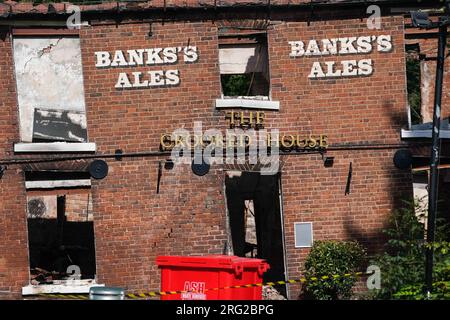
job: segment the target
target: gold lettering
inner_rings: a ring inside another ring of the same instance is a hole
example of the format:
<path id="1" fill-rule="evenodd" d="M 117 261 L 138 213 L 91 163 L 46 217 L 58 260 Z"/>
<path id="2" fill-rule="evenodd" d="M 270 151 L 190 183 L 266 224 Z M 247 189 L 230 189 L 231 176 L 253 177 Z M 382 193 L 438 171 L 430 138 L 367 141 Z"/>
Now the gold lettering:
<path id="1" fill-rule="evenodd" d="M 163 149 L 166 150 L 173 148 L 174 145 L 172 141 L 171 140 L 171 134 L 162 134 L 160 139 L 160 143 Z M 167 144 L 167 142 L 168 140 L 169 144 Z"/>
<path id="2" fill-rule="evenodd" d="M 240 124 L 241 126 L 245 124 L 245 121 L 244 112 L 240 112 Z"/>
<path id="3" fill-rule="evenodd" d="M 320 135 L 320 147 L 322 148 L 326 148 L 328 147 L 328 143 L 327 139 L 328 139 L 327 135 Z"/>
<path id="4" fill-rule="evenodd" d="M 258 112 L 260 111 L 256 112 L 256 125 L 259 126 L 257 125 L 262 125 L 264 122 L 264 116 L 265 116 L 264 112 Z"/>
<path id="5" fill-rule="evenodd" d="M 313 148 L 315 148 L 317 145 L 317 141 L 312 135 L 311 133 L 309 136 L 309 140 L 308 147 Z"/>
<path id="6" fill-rule="evenodd" d="M 300 139 L 300 137 L 301 136 L 297 135 L 296 140 L 296 144 L 298 148 L 304 148 L 306 147 L 306 143 L 305 139 Z"/>
<path id="7" fill-rule="evenodd" d="M 184 143 L 184 139 L 183 139 L 184 137 L 180 135 L 177 135 L 175 138 L 175 146 L 183 146 L 185 145 Z M 188 146 L 190 147 L 190 144 L 188 145 L 185 146 Z"/>
<path id="8" fill-rule="evenodd" d="M 291 148 L 295 143 L 295 139 L 293 135 L 283 135 L 281 141 L 281 143 L 282 147 L 287 148 Z M 286 137 L 289 137 L 290 139 L 288 144 L 284 143 L 286 142 Z"/>
<path id="9" fill-rule="evenodd" d="M 199 146 L 203 148 L 208 145 L 212 144 L 216 147 L 225 147 L 223 146 L 234 148 L 238 146 L 241 147 L 249 147 L 253 140 L 252 135 L 245 133 L 240 134 L 234 133 L 227 133 L 225 140 L 220 134 L 206 138 L 202 135 L 175 135 L 166 133 L 160 135 L 160 146 L 162 150 L 170 150 L 177 146 L 193 148 Z M 276 139 L 269 133 L 267 133 L 266 138 L 267 147 L 271 147 L 273 145 L 287 149 L 294 148 L 304 149 L 305 148 L 328 148 L 328 136 L 324 134 L 317 135 L 309 134 L 307 138 L 302 139 L 300 135 L 283 135 L 280 139 Z M 250 113 L 250 122 L 256 125 L 262 123 L 263 119 L 263 112 L 257 112 L 255 113 Z M 235 119 L 236 113 L 231 111 L 230 116 L 231 121 L 239 122 L 239 119 Z M 240 113 L 240 121 L 242 118 L 242 113 Z"/>
<path id="10" fill-rule="evenodd" d="M 235 147 L 235 142 L 237 139 L 237 138 L 236 134 L 230 133 L 232 134 L 227 134 L 226 139 L 226 143 L 227 147 Z"/>
<path id="11" fill-rule="evenodd" d="M 239 146 L 242 147 L 249 147 L 252 141 L 252 139 L 250 135 L 244 133 L 239 136 Z M 248 136 L 248 142 L 246 139 Z"/>
<path id="12" fill-rule="evenodd" d="M 221 135 L 215 135 L 217 136 L 213 136 L 212 135 L 210 144 L 214 146 L 214 147 L 218 146 L 219 147 L 223 147 L 223 139 Z"/>
<path id="13" fill-rule="evenodd" d="M 235 124 L 235 113 L 234 111 L 230 111 L 229 114 L 230 121 L 230 125 L 232 128 Z"/>
<path id="14" fill-rule="evenodd" d="M 258 112 L 260 111 L 254 112 L 252 111 L 247 114 L 246 113 L 242 111 L 238 112 L 232 111 L 228 111 L 226 114 L 225 118 L 230 120 L 229 124 L 230 124 L 231 129 L 232 128 L 236 126 L 252 128 L 250 127 L 262 127 L 264 122 L 264 118 L 265 116 L 264 112 Z"/>
<path id="15" fill-rule="evenodd" d="M 274 143 L 274 146 L 279 147 L 280 143 L 280 142 L 281 141 L 277 140 L 272 139 L 272 138 L 271 134 L 267 134 L 267 147 L 271 147 Z"/>

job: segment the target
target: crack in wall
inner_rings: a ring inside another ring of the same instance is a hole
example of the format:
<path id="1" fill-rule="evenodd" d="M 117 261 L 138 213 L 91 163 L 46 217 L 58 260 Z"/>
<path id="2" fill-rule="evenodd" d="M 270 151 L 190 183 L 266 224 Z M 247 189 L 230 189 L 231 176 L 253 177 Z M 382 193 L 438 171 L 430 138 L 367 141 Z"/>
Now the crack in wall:
<path id="1" fill-rule="evenodd" d="M 56 47 L 63 38 L 59 38 L 56 42 L 55 44 L 51 44 L 46 47 L 42 48 L 42 49 L 37 51 L 37 57 L 32 57 L 27 61 L 25 62 L 23 70 L 23 75 L 26 71 L 26 68 L 29 63 L 34 59 L 39 59 L 45 54 L 46 54 L 50 53 L 53 48 Z"/>

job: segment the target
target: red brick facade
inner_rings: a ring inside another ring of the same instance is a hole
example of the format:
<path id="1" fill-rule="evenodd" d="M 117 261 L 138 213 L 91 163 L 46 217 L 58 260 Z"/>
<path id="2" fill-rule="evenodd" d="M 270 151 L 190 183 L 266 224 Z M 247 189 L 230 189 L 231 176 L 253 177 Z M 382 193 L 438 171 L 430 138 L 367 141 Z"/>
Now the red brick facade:
<path id="1" fill-rule="evenodd" d="M 403 16 L 383 17 L 381 30 L 367 30 L 366 21 L 357 17 L 313 22 L 279 22 L 271 24 L 267 29 L 272 100 L 280 101 L 280 111 L 265 111 L 266 129 L 275 128 L 284 133 L 322 133 L 328 135 L 330 146 L 375 144 L 395 145 L 400 143 L 400 128 L 407 124 L 404 37 Z M 80 30 L 89 142 L 96 142 L 98 153 L 113 153 L 117 148 L 127 152 L 158 151 L 161 134 L 183 127 L 191 130 L 194 121 L 202 121 L 203 129 L 211 128 L 226 129 L 225 111 L 214 109 L 214 102 L 221 94 L 218 55 L 218 22 L 185 22 L 152 23 L 153 37 L 148 37 L 149 23 L 95 25 Z M 214 165 L 209 174 L 199 177 L 193 174 L 189 165 L 177 166 L 171 171 L 163 170 L 159 195 L 156 191 L 159 161 L 168 159 L 164 155 L 157 157 L 139 157 L 108 160 L 109 174 L 104 180 L 93 180 L 92 194 L 98 283 L 123 287 L 131 291 L 155 289 L 160 285 L 159 272 L 155 264 L 157 255 L 195 255 L 222 254 L 226 240 L 226 204 L 224 192 L 224 167 Z M 412 195 L 411 173 L 396 169 L 392 161 L 395 149 L 329 150 L 326 155 L 335 157 L 333 167 L 324 167 L 321 155 L 284 155 L 281 179 L 285 245 L 288 278 L 300 276 L 308 249 L 294 248 L 294 222 L 313 222 L 313 240 L 334 239 L 356 239 L 368 248 L 370 253 L 379 251 L 383 243 L 381 231 L 399 198 Z M 19 295 L 21 287 L 29 283 L 25 189 L 21 166 L 10 165 L 0 181 L 0 235 L 0 289 Z M 372 58 L 374 70 L 372 76 L 323 80 L 307 79 L 313 61 L 346 60 L 348 56 L 291 58 L 288 41 L 383 34 L 392 35 L 392 52 L 352 55 L 349 59 Z M 114 88 L 118 73 L 172 68 L 169 66 L 96 69 L 94 52 L 160 47 L 197 45 L 199 60 L 193 64 L 177 63 L 181 81 L 176 87 L 118 90 Z M 19 141 L 15 82 L 13 74 L 11 39 L 9 34 L 0 44 L 0 102 L 3 110 L 0 116 L 0 158 L 13 158 L 12 144 Z M 344 195 L 350 162 L 354 168 L 350 195 Z M 298 295 L 298 288 L 292 288 L 292 299 Z"/>
<path id="2" fill-rule="evenodd" d="M 14 167 L 5 171 L 1 179 L 0 188 L 1 199 L 0 232 L 2 239 L 0 246 L 0 290 L 4 293 L 13 292 L 17 294 L 22 286 L 28 283 L 29 275 L 27 241 L 26 208 L 26 200 L 23 174 L 20 168 Z M 0 71 L 2 75 L 0 82 L 0 103 L 2 110 L 0 117 L 0 152 L 5 158 L 13 155 L 12 144 L 19 139 L 19 135 L 17 113 L 17 104 L 15 94 L 15 85 L 13 73 L 12 54 L 12 48 L 10 38 L 6 36 L 5 40 L 0 40 L 0 46 L 2 54 L 2 58 L 0 62 Z"/>

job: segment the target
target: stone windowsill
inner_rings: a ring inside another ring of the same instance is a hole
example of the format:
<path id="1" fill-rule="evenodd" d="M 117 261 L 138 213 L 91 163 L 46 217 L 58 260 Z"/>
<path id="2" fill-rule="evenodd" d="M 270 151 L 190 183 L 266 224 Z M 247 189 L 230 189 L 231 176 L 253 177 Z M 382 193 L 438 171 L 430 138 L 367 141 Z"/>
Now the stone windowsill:
<path id="1" fill-rule="evenodd" d="M 216 99 L 215 104 L 216 109 L 225 108 L 243 108 L 256 109 L 275 110 L 280 110 L 280 105 L 279 101 L 265 100 L 259 99 L 237 98 L 224 98 L 220 99 Z"/>
<path id="2" fill-rule="evenodd" d="M 25 184 L 26 189 L 47 189 L 59 188 L 82 187 L 90 187 L 91 185 L 91 180 L 89 179 L 73 179 L 71 180 L 46 180 L 30 181 L 26 181 Z"/>
<path id="3" fill-rule="evenodd" d="M 14 143 L 14 153 L 33 153 L 52 152 L 56 153 L 61 152 L 96 152 L 96 143 L 78 143 L 56 142 L 51 142 L 45 143 Z"/>
<path id="4" fill-rule="evenodd" d="M 59 293 L 84 294 L 89 293 L 90 288 L 99 286 L 104 287 L 104 284 L 98 284 L 93 280 L 61 280 L 54 284 L 36 285 L 29 285 L 22 288 L 22 295 L 33 295 L 40 294 Z"/>
<path id="5" fill-rule="evenodd" d="M 418 129 L 408 130 L 402 129 L 401 132 L 401 138 L 407 139 L 408 138 L 432 138 L 432 133 L 431 129 L 426 130 L 422 130 Z M 442 139 L 450 139 L 450 130 L 441 129 L 440 132 L 439 137 Z"/>

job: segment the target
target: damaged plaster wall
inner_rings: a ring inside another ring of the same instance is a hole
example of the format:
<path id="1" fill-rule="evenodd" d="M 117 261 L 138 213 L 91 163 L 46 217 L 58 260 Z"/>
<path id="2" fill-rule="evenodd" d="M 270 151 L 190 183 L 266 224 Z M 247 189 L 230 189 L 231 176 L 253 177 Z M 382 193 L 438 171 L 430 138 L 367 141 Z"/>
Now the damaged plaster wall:
<path id="1" fill-rule="evenodd" d="M 424 123 L 432 122 L 433 116 L 434 91 L 435 68 L 430 68 L 430 61 L 421 61 L 421 77 L 422 75 L 421 83 L 421 97 L 422 101 L 421 106 L 421 112 L 422 118 Z"/>
<path id="2" fill-rule="evenodd" d="M 267 51 L 258 44 L 248 44 L 246 45 L 229 45 L 220 47 L 219 51 L 220 71 L 221 74 L 240 74 L 254 72 L 258 72 L 267 73 Z"/>
<path id="3" fill-rule="evenodd" d="M 93 207 L 92 198 L 89 193 L 75 193 L 66 195 L 66 200 L 65 215 L 68 222 L 78 222 L 93 221 Z M 27 208 L 28 218 L 32 218 L 57 219 L 57 195 L 35 195 L 27 197 Z"/>
<path id="4" fill-rule="evenodd" d="M 69 37 L 18 37 L 13 41 L 15 71 L 19 109 L 21 141 L 26 142 L 31 142 L 33 137 L 33 121 L 35 108 L 43 109 L 76 111 L 85 114 L 85 105 L 80 44 L 79 38 Z M 85 115 L 82 120 L 82 127 L 86 128 Z"/>

